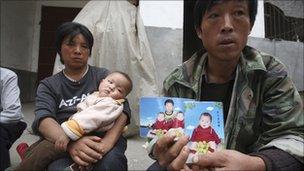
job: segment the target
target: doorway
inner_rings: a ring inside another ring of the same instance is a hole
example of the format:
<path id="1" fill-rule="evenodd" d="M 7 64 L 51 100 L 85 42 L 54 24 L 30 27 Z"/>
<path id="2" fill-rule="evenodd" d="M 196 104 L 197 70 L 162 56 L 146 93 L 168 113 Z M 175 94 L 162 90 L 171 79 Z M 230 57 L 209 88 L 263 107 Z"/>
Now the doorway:
<path id="1" fill-rule="evenodd" d="M 195 52 L 201 48 L 202 46 L 202 44 L 200 40 L 197 36 L 196 32 L 194 28 L 194 24 L 193 13 L 194 6 L 196 1 L 192 0 L 184 0 L 184 22 L 183 26 L 184 30 L 183 35 L 183 62 L 189 59 L 193 54 Z"/>

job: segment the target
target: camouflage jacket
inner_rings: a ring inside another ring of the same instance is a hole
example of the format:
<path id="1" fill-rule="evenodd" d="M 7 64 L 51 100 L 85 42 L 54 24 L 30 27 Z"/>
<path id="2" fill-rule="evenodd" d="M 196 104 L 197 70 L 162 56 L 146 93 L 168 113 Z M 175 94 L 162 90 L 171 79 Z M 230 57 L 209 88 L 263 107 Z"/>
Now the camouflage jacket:
<path id="1" fill-rule="evenodd" d="M 231 149 L 235 149 L 244 153 L 249 153 L 258 151 L 263 148 L 274 146 L 299 157 L 303 157 L 304 122 L 303 107 L 303 103 L 299 94 L 287 73 L 286 67 L 275 58 L 267 54 L 258 51 L 246 45 L 243 51 L 237 68 L 230 106 L 225 126 L 225 140 L 226 148 Z M 205 74 L 206 59 L 207 53 L 202 50 L 193 55 L 189 60 L 185 62 L 171 73 L 165 80 L 163 86 L 167 96 L 190 98 L 200 100 L 202 76 Z"/>

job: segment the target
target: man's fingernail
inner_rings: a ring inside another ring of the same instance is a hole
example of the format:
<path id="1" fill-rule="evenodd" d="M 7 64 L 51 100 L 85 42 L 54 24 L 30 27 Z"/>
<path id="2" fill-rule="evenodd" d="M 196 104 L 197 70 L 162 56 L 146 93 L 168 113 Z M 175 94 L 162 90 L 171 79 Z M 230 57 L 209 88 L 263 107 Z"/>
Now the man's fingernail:
<path id="1" fill-rule="evenodd" d="M 199 156 L 195 155 L 192 160 L 194 162 L 192 163 L 197 163 L 198 161 L 198 157 Z"/>

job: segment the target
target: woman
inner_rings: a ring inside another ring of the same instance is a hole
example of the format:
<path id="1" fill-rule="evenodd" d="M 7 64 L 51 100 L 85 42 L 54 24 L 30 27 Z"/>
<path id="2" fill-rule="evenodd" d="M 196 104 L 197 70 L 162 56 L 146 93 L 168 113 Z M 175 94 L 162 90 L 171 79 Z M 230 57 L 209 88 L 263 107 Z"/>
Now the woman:
<path id="1" fill-rule="evenodd" d="M 65 65 L 65 69 L 57 74 L 42 80 L 38 87 L 37 91 L 35 115 L 35 119 L 32 126 L 34 133 L 35 133 L 55 144 L 59 142 L 61 138 L 66 135 L 59 124 L 67 120 L 70 116 L 76 112 L 76 105 L 85 99 L 87 95 L 98 89 L 99 82 L 108 75 L 108 70 L 104 68 L 98 68 L 87 65 L 90 54 L 93 44 L 93 37 L 90 31 L 84 26 L 78 23 L 72 22 L 61 24 L 56 33 L 56 49 L 60 57 L 61 62 Z M 74 162 L 81 166 L 86 166 L 93 164 L 93 170 L 127 170 L 127 160 L 124 154 L 126 147 L 126 141 L 121 135 L 124 125 L 129 124 L 130 110 L 127 101 L 124 105 L 123 115 L 120 115 L 115 124 L 109 131 L 98 135 L 96 133 L 90 136 L 86 136 L 76 141 L 70 141 L 67 146 L 63 144 L 62 147 L 68 147 L 60 149 L 67 152 L 66 155 L 54 161 L 49 165 L 48 170 L 62 170 Z"/>

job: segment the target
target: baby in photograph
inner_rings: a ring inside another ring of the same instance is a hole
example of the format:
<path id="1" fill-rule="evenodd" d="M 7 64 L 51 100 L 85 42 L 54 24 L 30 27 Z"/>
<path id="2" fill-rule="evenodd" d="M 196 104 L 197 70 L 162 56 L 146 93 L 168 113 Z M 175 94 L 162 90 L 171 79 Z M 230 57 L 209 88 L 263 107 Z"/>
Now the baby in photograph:
<path id="1" fill-rule="evenodd" d="M 212 117 L 210 113 L 205 112 L 200 115 L 199 124 L 193 131 L 191 138 L 191 140 L 192 144 L 190 149 L 194 150 L 201 153 L 214 152 L 217 148 L 217 146 L 221 141 L 214 129 L 213 129 L 211 125 L 212 121 Z"/>

